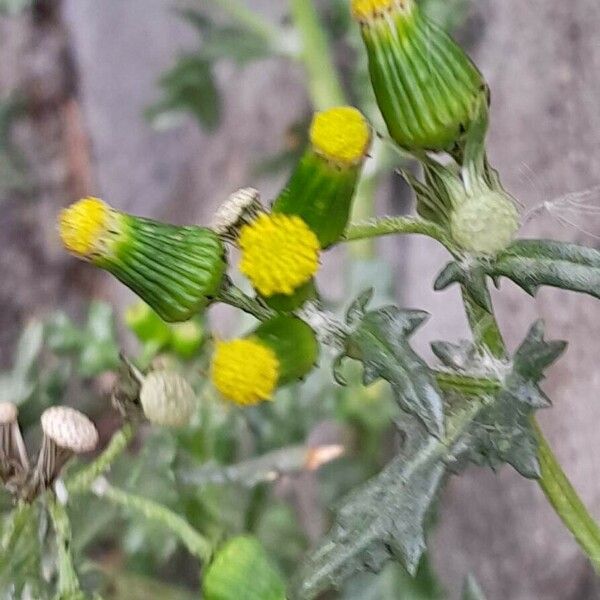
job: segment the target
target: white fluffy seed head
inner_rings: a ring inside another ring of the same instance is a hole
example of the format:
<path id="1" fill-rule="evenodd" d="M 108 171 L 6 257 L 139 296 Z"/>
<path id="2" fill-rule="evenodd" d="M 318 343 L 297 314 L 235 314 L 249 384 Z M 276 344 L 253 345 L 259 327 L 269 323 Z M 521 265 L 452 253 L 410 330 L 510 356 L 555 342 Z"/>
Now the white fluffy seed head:
<path id="1" fill-rule="evenodd" d="M 499 192 L 490 192 L 467 198 L 457 206 L 452 213 L 450 226 L 453 239 L 464 249 L 475 254 L 494 255 L 505 248 L 513 239 L 519 227 L 519 214 L 512 200 L 507 196 Z"/>
<path id="2" fill-rule="evenodd" d="M 42 429 L 46 437 L 53 441 L 59 447 L 71 451 L 76 454 L 90 452 L 96 448 L 98 441 L 98 433 L 96 427 L 86 415 L 70 407 L 56 406 L 45 410 L 41 417 Z"/>
<path id="3" fill-rule="evenodd" d="M 0 402 L 0 425 L 10 424 L 16 422 L 18 415 L 18 411 L 17 407 L 13 403 L 7 402 Z"/>
<path id="4" fill-rule="evenodd" d="M 175 372 L 162 370 L 149 373 L 145 378 L 140 391 L 140 400 L 146 418 L 151 422 L 158 425 L 168 427 L 180 427 L 188 425 L 193 414 L 195 394 L 187 380 L 180 374 Z"/>
<path id="5" fill-rule="evenodd" d="M 243 188 L 231 194 L 228 198 L 217 210 L 213 218 L 212 229 L 218 234 L 235 238 L 237 229 L 246 222 L 256 217 L 263 209 L 260 198 L 260 194 L 255 188 Z"/>

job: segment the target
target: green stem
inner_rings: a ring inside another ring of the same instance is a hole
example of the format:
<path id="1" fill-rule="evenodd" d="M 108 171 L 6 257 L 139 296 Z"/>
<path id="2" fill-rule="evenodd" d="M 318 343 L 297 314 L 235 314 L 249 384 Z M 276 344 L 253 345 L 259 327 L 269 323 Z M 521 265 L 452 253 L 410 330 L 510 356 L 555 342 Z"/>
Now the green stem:
<path id="1" fill-rule="evenodd" d="M 192 554 L 204 562 L 208 562 L 212 553 L 211 544 L 183 518 L 168 508 L 152 500 L 119 489 L 112 486 L 104 479 L 99 479 L 91 490 L 100 498 L 104 498 L 117 505 L 140 514 L 150 520 L 166 528 L 176 535 Z"/>
<path id="2" fill-rule="evenodd" d="M 382 218 L 374 218 L 367 221 L 352 224 L 348 229 L 345 235 L 345 241 L 352 241 L 378 237 L 385 235 L 396 234 L 420 234 L 428 236 L 438 241 L 451 251 L 453 244 L 444 229 L 433 222 L 427 221 L 418 217 L 384 217 Z"/>
<path id="3" fill-rule="evenodd" d="M 224 12 L 241 25 L 261 37 L 270 44 L 278 51 L 281 44 L 282 32 L 268 21 L 264 19 L 248 8 L 238 0 L 211 0 L 213 4 L 218 6 Z"/>
<path id="4" fill-rule="evenodd" d="M 25 526 L 31 517 L 33 509 L 31 504 L 24 502 L 20 502 L 10 513 L 7 520 L 4 524 L 2 532 L 2 537 L 0 543 L 0 556 L 4 557 L 9 555 L 13 547 Z"/>
<path id="5" fill-rule="evenodd" d="M 538 454 L 541 470 L 539 484 L 550 503 L 565 525 L 572 533 L 580 546 L 588 556 L 596 571 L 600 573 L 600 528 L 598 524 L 589 513 L 562 469 L 537 423 L 533 421 L 538 443 Z"/>
<path id="6" fill-rule="evenodd" d="M 346 103 L 345 95 L 335 66 L 333 62 L 326 33 L 321 23 L 313 0 L 291 0 L 291 10 L 294 24 L 300 36 L 302 47 L 301 56 L 307 75 L 308 85 L 312 101 L 317 110 L 322 110 Z"/>
<path id="7" fill-rule="evenodd" d="M 588 511 L 572 486 L 535 419 L 531 418 L 538 442 L 538 456 L 541 472 L 538 483 L 552 507 L 588 557 L 596 570 L 600 571 L 600 528 Z M 463 297 L 468 316 L 476 342 L 486 347 L 496 356 L 503 356 L 505 352 L 505 345 L 495 317 L 478 306 L 463 289 Z"/>
<path id="8" fill-rule="evenodd" d="M 495 379 L 466 376 L 461 374 L 434 370 L 436 380 L 440 388 L 444 391 L 455 391 L 464 395 L 477 397 L 495 395 L 502 387 L 502 383 Z"/>
<path id="9" fill-rule="evenodd" d="M 113 436 L 109 444 L 99 457 L 71 478 L 67 483 L 67 489 L 70 494 L 76 494 L 86 492 L 91 486 L 96 479 L 107 471 L 115 460 L 127 447 L 132 439 L 134 434 L 134 430 L 131 424 L 126 424 L 118 431 Z"/>
<path id="10" fill-rule="evenodd" d="M 64 598 L 71 597 L 80 591 L 80 585 L 74 565 L 70 549 L 71 548 L 72 536 L 70 522 L 64 506 L 53 496 L 48 496 L 48 511 L 52 522 L 56 537 L 57 549 L 58 573 L 57 598 Z"/>
<path id="11" fill-rule="evenodd" d="M 223 285 L 217 296 L 217 300 L 224 303 L 239 309 L 253 316 L 257 319 L 261 321 L 267 320 L 273 316 L 273 311 L 269 308 L 254 298 L 247 295 L 234 285 L 230 280 L 226 280 Z"/>

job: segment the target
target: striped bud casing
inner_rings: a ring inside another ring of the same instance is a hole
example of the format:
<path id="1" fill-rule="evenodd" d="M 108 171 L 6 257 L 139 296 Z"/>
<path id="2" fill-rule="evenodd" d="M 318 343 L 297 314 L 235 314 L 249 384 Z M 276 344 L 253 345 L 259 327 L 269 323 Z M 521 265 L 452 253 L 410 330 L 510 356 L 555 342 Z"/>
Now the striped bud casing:
<path id="1" fill-rule="evenodd" d="M 226 268 L 224 245 L 215 232 L 206 228 L 192 226 L 182 227 L 170 225 L 116 211 L 98 198 L 85 198 L 62 211 L 59 222 L 61 238 L 66 249 L 78 257 L 110 272 L 154 309 L 162 319 L 168 322 L 185 321 L 207 306 L 218 290 Z"/>
<path id="2" fill-rule="evenodd" d="M 353 198 L 364 160 L 368 153 L 372 137 L 370 126 L 360 111 L 351 107 L 337 107 L 315 114 L 310 129 L 310 145 L 299 162 L 286 186 L 274 203 L 272 208 L 273 212 L 300 216 L 317 235 L 321 248 L 326 248 L 341 238 L 349 220 Z"/>
<path id="3" fill-rule="evenodd" d="M 262 324 L 244 338 L 217 342 L 211 366 L 211 377 L 215 386 L 224 398 L 240 405 L 253 405 L 272 398 L 278 387 L 302 378 L 312 370 L 318 358 L 319 349 L 314 331 L 302 320 L 292 316 L 280 315 Z"/>
<path id="4" fill-rule="evenodd" d="M 352 0 L 353 17 L 359 22 L 368 57 L 371 82 L 381 111 L 391 137 L 401 146 L 409 150 L 451 151 L 461 139 L 471 120 L 475 100 L 486 85 L 480 72 L 464 52 L 446 32 L 422 14 L 415 0 Z"/>

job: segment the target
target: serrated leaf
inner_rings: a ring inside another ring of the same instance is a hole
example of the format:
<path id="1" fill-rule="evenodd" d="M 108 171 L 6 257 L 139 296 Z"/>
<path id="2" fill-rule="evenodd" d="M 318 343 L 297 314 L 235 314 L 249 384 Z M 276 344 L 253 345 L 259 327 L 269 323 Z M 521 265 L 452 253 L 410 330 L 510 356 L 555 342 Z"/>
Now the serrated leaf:
<path id="1" fill-rule="evenodd" d="M 463 266 L 456 262 L 450 262 L 438 276 L 434 284 L 434 290 L 437 291 L 443 290 L 453 283 L 461 283 L 473 299 L 478 304 L 487 311 L 491 313 L 493 310 L 491 299 L 486 281 L 486 271 L 479 265 L 475 265 L 467 267 Z"/>
<path id="2" fill-rule="evenodd" d="M 435 379 L 427 365 L 410 347 L 409 338 L 418 327 L 429 317 L 424 311 L 402 310 L 394 306 L 388 306 L 372 311 L 365 312 L 370 296 L 369 292 L 360 295 L 348 311 L 347 322 L 353 329 L 345 341 L 345 356 L 361 361 L 364 369 L 364 384 L 368 385 L 378 379 L 384 379 L 390 383 L 396 400 L 403 410 L 418 417 L 432 434 L 439 437 L 443 434 L 443 401 Z"/>
<path id="3" fill-rule="evenodd" d="M 300 568 L 289 590 L 289 599 L 310 600 L 328 588 L 337 586 L 356 571 L 379 571 L 390 558 L 400 560 L 413 575 L 425 548 L 424 531 L 424 521 L 442 481 L 445 470 L 443 458 L 447 450 L 442 442 L 427 434 L 417 422 L 413 421 L 413 425 L 406 433 L 419 438 L 409 442 L 410 452 L 397 457 L 377 476 L 350 494 L 342 503 L 336 514 L 334 526 Z"/>

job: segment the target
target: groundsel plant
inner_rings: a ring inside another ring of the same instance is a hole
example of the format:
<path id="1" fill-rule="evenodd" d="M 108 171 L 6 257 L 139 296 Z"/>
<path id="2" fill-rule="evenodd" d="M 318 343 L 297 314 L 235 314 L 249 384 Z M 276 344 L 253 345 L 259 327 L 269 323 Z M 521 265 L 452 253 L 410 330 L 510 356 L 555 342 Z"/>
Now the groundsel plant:
<path id="1" fill-rule="evenodd" d="M 552 286 L 600 298 L 600 251 L 558 241 L 516 238 L 522 220 L 515 200 L 505 191 L 486 154 L 490 91 L 480 72 L 460 47 L 423 14 L 415 0 L 353 0 L 349 8 L 364 41 L 372 87 L 388 132 L 379 134 L 421 165 L 421 177 L 402 172 L 414 192 L 417 216 L 385 217 L 349 224 L 353 201 L 375 130 L 357 109 L 342 105 L 314 114 L 307 147 L 282 191 L 273 201 L 264 203 L 251 187 L 235 193 L 220 207 L 210 227 L 178 227 L 119 212 L 98 198 L 86 198 L 63 210 L 58 221 L 63 245 L 71 254 L 113 274 L 167 322 L 181 322 L 217 303 L 226 303 L 252 315 L 258 323 L 238 339 L 215 339 L 208 376 L 222 399 L 243 411 L 272 400 L 278 388 L 304 379 L 325 353 L 335 354 L 332 377 L 343 386 L 347 360 L 361 364 L 365 386 L 381 379 L 389 384 L 400 411 L 394 424 L 403 439 L 401 450 L 380 473 L 351 492 L 337 508 L 331 529 L 302 562 L 291 581 L 284 581 L 252 537 L 237 537 L 215 547 L 179 516 L 138 496 L 125 496 L 110 484 L 105 473 L 143 419 L 163 428 L 185 425 L 201 401 L 179 375 L 162 366 L 144 372 L 125 358 L 112 400 L 126 421 L 101 456 L 58 486 L 56 482 L 68 457 L 94 448 L 98 436 L 87 418 L 71 409 L 56 408 L 42 417 L 44 438 L 37 462 L 29 459 L 19 432 L 16 409 L 0 405 L 0 476 L 18 503 L 12 518 L 16 524 L 33 501 L 46 503 L 59 546 L 58 598 L 83 598 L 69 555 L 69 528 L 65 510 L 72 496 L 88 492 L 138 510 L 176 534 L 203 565 L 203 591 L 205 599 L 313 599 L 362 570 L 378 571 L 389 561 L 398 561 L 415 574 L 426 547 L 424 526 L 444 482 L 473 463 L 497 469 L 507 462 L 524 477 L 536 480 L 593 565 L 600 569 L 600 531 L 568 482 L 535 421 L 535 411 L 551 406 L 539 383 L 565 349 L 565 342 L 545 340 L 543 322 L 533 323 L 514 355 L 508 354 L 494 316 L 488 285 L 509 278 L 532 296 L 542 286 Z M 427 320 L 427 313 L 393 306 L 371 307 L 372 289 L 351 300 L 344 320 L 324 310 L 315 279 L 323 257 L 331 246 L 389 234 L 426 234 L 443 245 L 452 257 L 433 284 L 436 290 L 460 285 L 473 341 L 456 344 L 440 341 L 432 345 L 438 364 L 429 365 L 411 348 L 410 337 Z M 249 296 L 236 287 L 227 273 L 232 248 L 239 250 L 239 269 L 255 291 Z M 341 455 L 340 447 L 327 447 L 297 463 L 314 468 Z M 2 543 L 7 552 L 14 537 L 9 526 Z M 144 318 L 132 313 L 129 318 L 142 332 Z"/>

